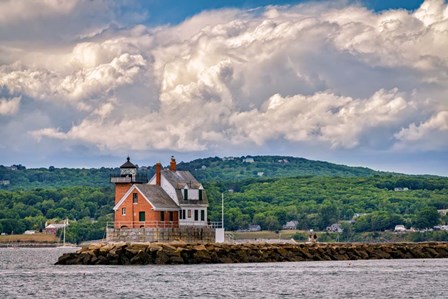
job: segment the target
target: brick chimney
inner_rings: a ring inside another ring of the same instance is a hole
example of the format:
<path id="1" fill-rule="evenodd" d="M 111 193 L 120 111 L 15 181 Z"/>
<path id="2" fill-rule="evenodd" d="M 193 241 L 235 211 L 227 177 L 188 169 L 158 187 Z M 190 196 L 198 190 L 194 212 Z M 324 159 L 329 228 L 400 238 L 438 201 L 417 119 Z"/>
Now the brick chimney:
<path id="1" fill-rule="evenodd" d="M 174 172 L 176 171 L 176 161 L 174 156 L 171 156 L 170 166 L 170 170 Z"/>
<path id="2" fill-rule="evenodd" d="M 156 165 L 156 185 L 161 185 L 161 170 L 162 166 L 160 162 L 157 162 Z"/>

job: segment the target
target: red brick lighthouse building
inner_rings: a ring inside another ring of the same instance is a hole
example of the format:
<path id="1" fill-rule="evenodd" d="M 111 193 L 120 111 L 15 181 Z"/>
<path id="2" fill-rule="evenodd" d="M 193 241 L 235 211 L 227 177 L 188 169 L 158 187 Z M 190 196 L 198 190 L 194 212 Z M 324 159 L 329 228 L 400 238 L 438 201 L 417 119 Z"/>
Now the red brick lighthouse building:
<path id="1" fill-rule="evenodd" d="M 205 190 L 202 185 L 193 176 L 190 172 L 177 170 L 175 158 L 171 156 L 170 167 L 166 169 L 162 169 L 162 164 L 156 163 L 156 173 L 148 182 L 146 178 L 139 178 L 137 171 L 137 167 L 132 163 L 128 157 L 126 162 L 120 167 L 120 175 L 111 177 L 111 182 L 115 184 L 115 202 L 114 211 L 115 213 L 114 224 L 115 229 L 128 228 L 177 228 L 185 226 L 194 226 L 198 227 L 207 225 L 207 216 L 208 202 Z"/>

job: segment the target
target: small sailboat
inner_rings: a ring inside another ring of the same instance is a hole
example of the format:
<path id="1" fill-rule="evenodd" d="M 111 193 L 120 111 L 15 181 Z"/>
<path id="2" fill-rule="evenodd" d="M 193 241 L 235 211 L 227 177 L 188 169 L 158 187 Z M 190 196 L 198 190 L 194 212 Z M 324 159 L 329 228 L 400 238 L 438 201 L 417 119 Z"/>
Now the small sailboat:
<path id="1" fill-rule="evenodd" d="M 68 219 L 66 219 L 65 221 L 64 219 L 63 234 L 63 241 L 62 246 L 57 246 L 57 248 L 76 248 L 78 247 L 71 245 L 73 244 L 66 244 L 66 228 L 68 225 Z"/>

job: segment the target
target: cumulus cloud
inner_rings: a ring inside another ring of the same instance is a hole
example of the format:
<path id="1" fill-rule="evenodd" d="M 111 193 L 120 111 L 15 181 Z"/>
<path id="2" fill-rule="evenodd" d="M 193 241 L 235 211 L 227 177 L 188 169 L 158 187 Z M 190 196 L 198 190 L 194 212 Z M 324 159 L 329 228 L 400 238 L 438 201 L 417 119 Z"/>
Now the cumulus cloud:
<path id="1" fill-rule="evenodd" d="M 400 142 L 395 146 L 399 149 L 410 146 L 415 147 L 418 149 L 434 149 L 446 147 L 446 138 L 448 135 L 448 111 L 440 111 L 426 120 L 418 124 L 412 123 L 406 128 L 401 129 L 395 136 Z"/>
<path id="2" fill-rule="evenodd" d="M 0 66 L 0 86 L 5 86 L 9 93 L 14 94 L 24 94 L 38 100 L 53 100 L 71 102 L 78 106 L 81 109 L 88 109 L 90 100 L 99 97 L 121 86 L 133 82 L 147 62 L 140 54 L 122 53 L 115 52 L 112 56 L 105 45 L 81 44 L 75 47 L 71 55 L 63 55 L 70 58 L 64 70 L 60 71 L 56 71 L 52 69 L 23 65 L 19 63 L 11 65 Z"/>
<path id="3" fill-rule="evenodd" d="M 238 135 L 245 139 L 251 140 L 260 145 L 271 139 L 281 136 L 292 141 L 321 141 L 329 143 L 333 147 L 340 147 L 351 148 L 359 145 L 360 134 L 367 134 L 373 129 L 388 126 L 395 126 L 401 121 L 400 115 L 404 113 L 415 113 L 412 102 L 406 102 L 402 96 L 395 90 L 388 91 L 380 90 L 367 99 L 356 99 L 340 96 L 330 93 L 320 93 L 310 96 L 298 95 L 284 98 L 277 94 L 270 98 L 264 111 L 254 110 L 236 115 L 231 119 L 239 130 Z"/>
<path id="4" fill-rule="evenodd" d="M 392 150 L 405 143 L 402 149 L 417 147 L 430 136 L 447 137 L 447 116 L 446 87 L 448 83 L 448 6 L 441 0 L 427 0 L 417 11 L 394 10 L 377 13 L 356 5 L 305 4 L 294 6 L 269 7 L 248 11 L 234 9 L 204 12 L 178 25 L 150 28 L 142 25 L 114 30 L 110 29 L 67 42 L 63 47 L 39 46 L 32 50 L 8 41 L 0 50 L 7 53 L 0 62 L 0 95 L 10 98 L 27 97 L 28 109 L 33 105 L 44 111 L 44 105 L 56 107 L 51 111 L 75 109 L 71 119 L 58 120 L 50 114 L 51 124 L 38 124 L 27 133 L 42 143 L 49 139 L 93 145 L 104 152 L 130 150 L 173 150 L 185 152 L 205 151 L 216 152 L 221 149 L 244 146 L 262 147 L 274 140 L 296 145 L 309 144 L 331 150 L 360 148 Z M 86 2 L 80 1 L 49 13 L 61 15 L 77 11 L 86 11 Z M 437 144 L 427 142 L 425 150 L 447 148 L 448 138 L 439 138 Z M 112 22 L 99 23 L 98 28 L 108 28 Z M 80 33 L 93 28 L 89 23 Z M 41 18 L 38 14 L 26 18 Z M 104 7 L 108 2 L 98 2 Z"/>
<path id="5" fill-rule="evenodd" d="M 55 15 L 66 15 L 72 11 L 79 1 L 74 0 L 72 1 L 48 0 L 34 1 L 23 1 L 5 0 L 0 3 L 0 24 L 7 24 L 16 23 L 33 19 Z"/>
<path id="6" fill-rule="evenodd" d="M 20 97 L 14 97 L 16 98 L 8 99 L 0 98 L 0 115 L 12 115 L 17 113 L 19 109 L 20 101 Z"/>

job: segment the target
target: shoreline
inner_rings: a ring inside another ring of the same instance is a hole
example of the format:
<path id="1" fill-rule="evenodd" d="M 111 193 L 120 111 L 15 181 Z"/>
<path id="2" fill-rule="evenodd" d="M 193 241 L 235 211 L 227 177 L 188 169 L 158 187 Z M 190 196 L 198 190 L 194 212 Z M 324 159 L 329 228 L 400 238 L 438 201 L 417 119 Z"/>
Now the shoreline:
<path id="1" fill-rule="evenodd" d="M 57 247 L 61 245 L 57 243 L 42 243 L 22 242 L 12 242 L 10 243 L 0 243 L 0 248 L 18 248 L 16 247 L 25 248 L 40 248 L 53 247 Z"/>
<path id="2" fill-rule="evenodd" d="M 400 243 L 316 243 L 312 244 L 302 243 L 293 244 L 289 243 L 245 243 L 239 244 L 219 243 L 209 243 L 205 244 L 197 243 L 140 243 L 121 242 L 117 243 L 95 243 L 85 246 L 73 253 L 65 253 L 60 257 L 55 265 L 107 265 L 190 264 L 239 263 L 284 262 L 338 260 L 387 259 L 448 258 L 448 242 Z"/>
<path id="3" fill-rule="evenodd" d="M 77 248 L 81 248 L 81 246 L 74 245 L 70 244 L 66 244 L 66 246 L 62 245 L 62 243 L 44 243 L 24 242 L 13 242 L 9 243 L 0 243 L 0 248 L 56 248 L 60 247 L 61 248 L 65 247 L 70 248 L 76 247 Z"/>

